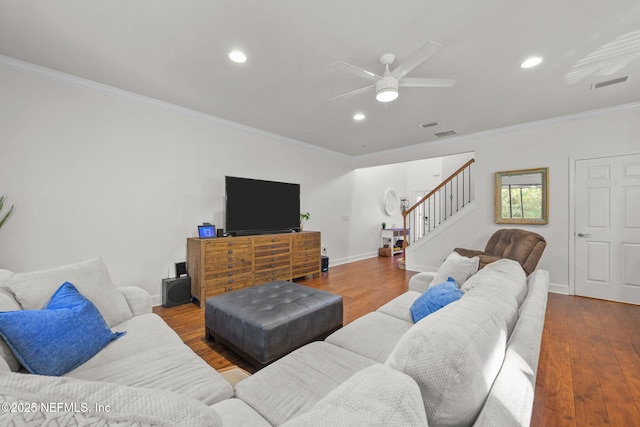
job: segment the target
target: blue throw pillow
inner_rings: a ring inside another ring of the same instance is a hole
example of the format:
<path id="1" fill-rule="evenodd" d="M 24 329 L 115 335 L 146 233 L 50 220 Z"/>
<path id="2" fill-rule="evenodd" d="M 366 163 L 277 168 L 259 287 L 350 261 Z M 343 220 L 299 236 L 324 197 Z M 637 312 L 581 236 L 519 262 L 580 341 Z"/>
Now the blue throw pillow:
<path id="1" fill-rule="evenodd" d="M 22 310 L 6 312 L 0 312 L 0 333 L 23 366 L 32 373 L 53 376 L 63 375 L 81 365 L 96 354 L 111 341 L 121 337 L 125 332 L 113 333 L 94 304 L 86 298 L 69 282 L 64 282 L 52 296 L 47 306 L 41 310 Z"/>
<path id="2" fill-rule="evenodd" d="M 414 302 L 410 308 L 411 315 L 414 323 L 445 306 L 461 298 L 463 294 L 458 287 L 457 283 L 453 278 L 449 277 L 447 282 L 435 285 L 431 287 L 419 297 Z"/>

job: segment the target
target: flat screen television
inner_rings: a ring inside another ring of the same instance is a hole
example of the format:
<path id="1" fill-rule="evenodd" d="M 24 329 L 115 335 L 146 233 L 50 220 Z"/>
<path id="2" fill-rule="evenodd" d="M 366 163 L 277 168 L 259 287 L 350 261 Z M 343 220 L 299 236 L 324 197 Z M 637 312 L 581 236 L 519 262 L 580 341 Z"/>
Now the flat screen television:
<path id="1" fill-rule="evenodd" d="M 292 230 L 299 231 L 300 225 L 300 185 L 296 184 L 264 180 L 225 176 L 226 205 L 226 219 L 225 228 L 227 233 L 231 235 L 247 235 L 292 232 Z"/>

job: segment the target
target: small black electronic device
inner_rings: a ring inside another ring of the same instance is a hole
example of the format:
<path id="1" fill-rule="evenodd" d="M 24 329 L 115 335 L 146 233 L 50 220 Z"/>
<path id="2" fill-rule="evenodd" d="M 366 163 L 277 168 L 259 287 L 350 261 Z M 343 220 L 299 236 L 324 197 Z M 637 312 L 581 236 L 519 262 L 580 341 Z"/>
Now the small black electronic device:
<path id="1" fill-rule="evenodd" d="M 165 307 L 171 307 L 188 303 L 190 302 L 191 296 L 190 277 L 186 276 L 185 277 L 173 278 L 167 278 L 162 280 L 162 305 Z"/>
<path id="2" fill-rule="evenodd" d="M 329 268 L 329 257 L 324 255 L 322 255 L 321 258 L 321 271 L 323 272 L 327 272 Z"/>
<path id="3" fill-rule="evenodd" d="M 175 263 L 175 270 L 176 278 L 179 278 L 183 276 L 186 276 L 187 274 L 186 262 L 178 262 L 180 263 Z"/>
<path id="4" fill-rule="evenodd" d="M 224 229 L 220 228 L 218 228 L 217 231 L 217 237 L 225 237 L 225 234 Z"/>
<path id="5" fill-rule="evenodd" d="M 198 226 L 199 237 L 202 238 L 211 238 L 216 237 L 215 229 L 215 225 L 205 224 L 203 225 Z"/>

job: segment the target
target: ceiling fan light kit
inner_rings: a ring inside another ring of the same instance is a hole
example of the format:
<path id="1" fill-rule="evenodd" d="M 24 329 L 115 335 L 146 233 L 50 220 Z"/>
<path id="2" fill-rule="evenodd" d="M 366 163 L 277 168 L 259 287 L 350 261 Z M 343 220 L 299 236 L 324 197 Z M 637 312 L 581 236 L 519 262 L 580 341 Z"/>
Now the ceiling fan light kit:
<path id="1" fill-rule="evenodd" d="M 385 103 L 393 101 L 398 98 L 399 93 L 398 92 L 399 83 L 397 79 L 391 76 L 384 76 L 375 83 L 376 93 L 376 97 L 377 101 Z"/>
<path id="2" fill-rule="evenodd" d="M 375 89 L 377 101 L 385 103 L 393 101 L 399 97 L 398 87 L 450 87 L 455 84 L 455 80 L 451 79 L 417 78 L 404 78 L 408 73 L 440 49 L 443 45 L 429 41 L 414 53 L 401 64 L 391 71 L 390 66 L 395 60 L 395 56 L 389 53 L 381 55 L 379 59 L 380 63 L 386 68 L 382 76 L 372 72 L 353 65 L 338 61 L 333 64 L 333 66 L 356 76 L 375 82 L 367 86 L 331 98 L 332 100 L 361 93 L 371 89 Z"/>

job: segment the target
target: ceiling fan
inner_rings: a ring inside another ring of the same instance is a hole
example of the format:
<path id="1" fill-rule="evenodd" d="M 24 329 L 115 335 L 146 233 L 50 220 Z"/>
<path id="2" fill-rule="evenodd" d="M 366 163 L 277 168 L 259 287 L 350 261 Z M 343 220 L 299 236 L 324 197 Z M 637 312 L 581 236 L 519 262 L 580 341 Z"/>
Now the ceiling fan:
<path id="1" fill-rule="evenodd" d="M 382 76 L 353 65 L 339 61 L 333 63 L 332 66 L 339 69 L 374 82 L 367 86 L 330 98 L 332 100 L 365 92 L 371 89 L 375 89 L 377 100 L 384 103 L 394 101 L 398 96 L 398 91 L 399 87 L 450 87 L 454 85 L 456 81 L 452 79 L 430 78 L 405 78 L 404 76 L 428 58 L 437 52 L 443 45 L 435 42 L 429 41 L 415 52 L 405 61 L 394 69 L 390 71 L 390 66 L 395 60 L 395 55 L 389 53 L 381 55 L 378 61 L 385 66 L 385 70 Z"/>

